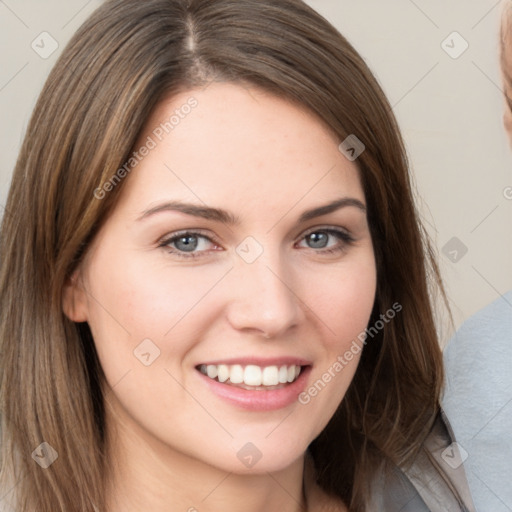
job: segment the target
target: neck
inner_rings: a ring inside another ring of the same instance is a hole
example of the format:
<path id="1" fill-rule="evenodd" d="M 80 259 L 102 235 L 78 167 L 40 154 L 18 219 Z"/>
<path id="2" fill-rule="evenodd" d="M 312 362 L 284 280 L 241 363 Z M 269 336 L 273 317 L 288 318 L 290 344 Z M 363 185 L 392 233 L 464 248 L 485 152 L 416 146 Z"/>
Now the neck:
<path id="1" fill-rule="evenodd" d="M 229 512 L 233 511 L 256 512 L 263 510 L 278 510 L 282 512 L 297 512 L 306 510 L 303 487 L 304 458 L 297 459 L 292 465 L 277 472 L 254 474 L 239 474 L 227 472 L 149 438 L 148 434 L 136 428 L 116 425 L 115 433 L 110 430 L 107 423 L 107 442 L 109 450 L 108 480 L 106 490 L 106 512 L 133 512 L 143 510 L 155 512 L 174 510 L 192 512 Z"/>

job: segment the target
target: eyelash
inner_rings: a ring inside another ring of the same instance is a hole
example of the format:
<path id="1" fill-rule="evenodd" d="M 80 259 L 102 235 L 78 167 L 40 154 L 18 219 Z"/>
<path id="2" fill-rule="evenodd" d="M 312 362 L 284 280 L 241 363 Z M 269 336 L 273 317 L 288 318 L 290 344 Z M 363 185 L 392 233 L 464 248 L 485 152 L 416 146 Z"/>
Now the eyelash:
<path id="1" fill-rule="evenodd" d="M 333 236 L 339 239 L 339 244 L 331 248 L 327 248 L 316 250 L 312 248 L 308 248 L 318 253 L 323 254 L 331 254 L 338 253 L 346 251 L 347 247 L 353 244 L 355 240 L 349 233 L 343 230 L 337 228 L 327 227 L 323 228 L 321 227 L 319 228 L 313 228 L 305 232 L 301 237 L 299 241 L 303 240 L 310 235 L 314 233 L 325 233 L 329 235 Z"/>
<path id="2" fill-rule="evenodd" d="M 206 251 L 192 252 L 189 253 L 175 249 L 171 248 L 169 245 L 177 241 L 181 238 L 188 236 L 192 236 L 200 238 L 203 238 L 216 245 L 220 245 L 214 238 L 204 233 L 199 230 L 194 231 L 190 230 L 185 230 L 178 232 L 174 233 L 169 237 L 164 239 L 159 243 L 159 247 L 163 248 L 169 253 L 177 256 L 184 259 L 191 259 L 203 256 Z"/>
<path id="3" fill-rule="evenodd" d="M 169 253 L 184 259 L 191 259 L 201 257 L 208 251 L 187 252 L 174 249 L 169 246 L 173 243 L 184 237 L 189 236 L 206 239 L 211 243 L 215 245 L 220 245 L 220 243 L 212 237 L 199 230 L 186 230 L 174 233 L 169 237 L 162 239 L 157 246 L 164 249 Z M 339 239 L 339 244 L 330 248 L 321 248 L 317 250 L 313 248 L 308 248 L 320 254 L 331 254 L 343 252 L 356 241 L 350 234 L 343 230 L 336 228 L 328 227 L 311 229 L 305 232 L 296 243 L 300 242 L 313 233 L 325 233 Z"/>

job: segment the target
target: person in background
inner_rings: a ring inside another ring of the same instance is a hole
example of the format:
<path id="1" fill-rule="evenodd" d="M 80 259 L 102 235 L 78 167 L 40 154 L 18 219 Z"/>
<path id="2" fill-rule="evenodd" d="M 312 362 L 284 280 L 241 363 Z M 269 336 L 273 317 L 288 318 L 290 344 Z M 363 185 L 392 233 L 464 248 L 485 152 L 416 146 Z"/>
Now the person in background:
<path id="1" fill-rule="evenodd" d="M 450 341 L 444 352 L 446 383 L 443 405 L 459 444 L 460 460 L 453 461 L 454 466 L 463 460 L 476 508 L 480 511 L 507 512 L 512 511 L 512 487 L 510 483 L 512 465 L 512 289 L 475 314 L 464 323 Z M 512 2 L 508 1 L 504 4 L 501 27 L 501 53 L 500 57 L 505 99 L 504 124 L 512 147 Z"/>

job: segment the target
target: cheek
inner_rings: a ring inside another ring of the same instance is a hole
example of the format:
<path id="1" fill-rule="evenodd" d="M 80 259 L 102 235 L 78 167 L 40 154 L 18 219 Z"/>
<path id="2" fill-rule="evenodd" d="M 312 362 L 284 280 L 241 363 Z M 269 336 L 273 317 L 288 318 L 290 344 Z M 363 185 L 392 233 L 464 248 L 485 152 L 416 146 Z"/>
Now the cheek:
<path id="1" fill-rule="evenodd" d="M 157 333 L 162 336 L 194 308 L 222 276 L 224 269 L 206 270 L 196 267 L 171 268 L 164 257 L 151 259 L 144 255 L 116 259 L 116 265 L 107 264 L 110 268 L 99 267 L 90 280 L 95 283 L 94 291 L 101 300 L 104 307 L 116 312 L 116 320 L 128 329 Z M 106 279 L 99 276 L 108 275 Z"/>
<path id="2" fill-rule="evenodd" d="M 366 328 L 374 303 L 376 288 L 376 272 L 373 254 L 369 253 L 368 255 L 353 261 L 346 261 L 336 269 L 330 269 L 325 272 L 317 273 L 313 281 L 315 285 L 309 295 L 308 299 L 314 312 L 321 320 L 330 336 L 327 336 L 328 349 L 341 351 L 355 337 Z"/>
<path id="3" fill-rule="evenodd" d="M 299 396 L 299 403 L 308 409 L 316 419 L 316 434 L 319 434 L 332 416 L 342 400 L 355 374 L 364 346 L 364 335 L 374 304 L 376 288 L 376 271 L 373 252 L 368 251 L 352 261 L 346 261 L 335 269 L 316 273 L 315 284 L 308 298 L 313 314 L 320 320 L 316 322 L 317 328 L 322 334 L 320 341 L 322 346 L 320 360 L 313 373 L 310 386 Z"/>
<path id="4" fill-rule="evenodd" d="M 106 258 L 105 253 L 114 254 L 106 248 L 103 254 L 98 254 L 96 266 L 91 267 L 88 280 L 90 292 L 89 305 L 89 323 L 103 368 L 109 380 L 114 380 L 131 368 L 137 368 L 140 364 L 134 353 L 144 341 L 158 356 L 158 366 L 179 359 L 197 340 L 202 328 L 207 325 L 215 314 L 215 306 L 206 300 L 209 293 L 222 278 L 227 269 L 219 268 L 204 270 L 199 267 L 183 267 L 178 271 L 169 267 L 164 255 L 153 264 L 148 263 L 147 255 L 133 256 L 124 258 L 111 256 Z M 144 340 L 151 340 L 155 347 Z M 206 302 L 210 307 L 205 310 Z"/>

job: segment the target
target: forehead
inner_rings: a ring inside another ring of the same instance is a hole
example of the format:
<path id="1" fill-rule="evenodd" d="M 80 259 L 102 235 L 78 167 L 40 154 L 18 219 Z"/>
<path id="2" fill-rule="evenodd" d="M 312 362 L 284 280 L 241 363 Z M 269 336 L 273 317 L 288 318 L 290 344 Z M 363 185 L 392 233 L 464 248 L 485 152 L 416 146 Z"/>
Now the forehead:
<path id="1" fill-rule="evenodd" d="M 357 166 L 345 158 L 338 149 L 339 141 L 318 118 L 294 104 L 255 88 L 249 89 L 238 85 L 222 83 L 209 85 L 206 89 L 183 92 L 161 103 L 148 120 L 145 130 L 136 147 L 151 139 L 155 146 L 131 174 L 125 195 L 129 199 L 138 203 L 177 198 L 224 206 L 229 203 L 235 209 L 248 209 L 264 202 L 270 207 L 281 209 L 307 197 L 316 201 L 344 193 L 363 199 Z M 195 104 L 193 108 L 182 107 Z"/>

